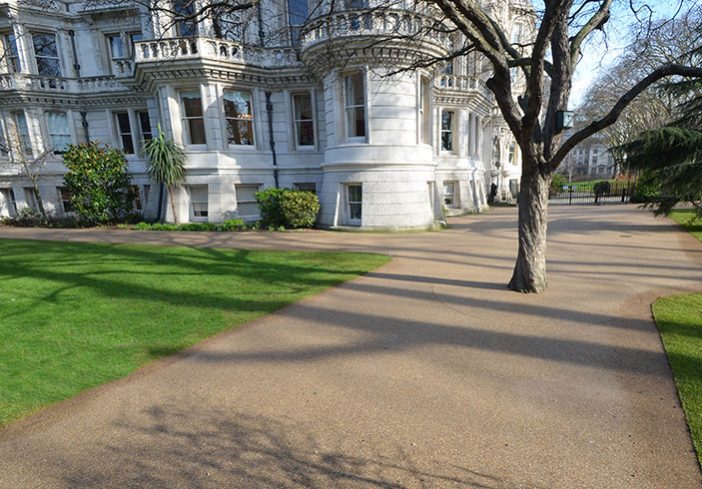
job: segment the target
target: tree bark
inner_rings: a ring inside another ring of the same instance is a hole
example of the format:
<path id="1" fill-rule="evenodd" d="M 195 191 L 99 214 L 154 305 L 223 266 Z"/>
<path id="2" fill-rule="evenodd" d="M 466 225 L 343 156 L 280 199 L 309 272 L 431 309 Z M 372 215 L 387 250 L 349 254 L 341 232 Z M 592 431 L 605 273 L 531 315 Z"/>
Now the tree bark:
<path id="1" fill-rule="evenodd" d="M 179 225 L 178 220 L 177 211 L 175 203 L 173 188 L 170 186 L 168 186 L 168 192 L 174 219 L 174 224 Z"/>
<path id="2" fill-rule="evenodd" d="M 524 162 L 519 197 L 518 224 L 518 238 L 519 245 L 517 258 L 513 274 L 508 286 L 511 290 L 527 293 L 539 293 L 546 289 L 547 285 L 546 276 L 546 247 L 547 225 L 547 210 L 550 184 L 552 179 L 551 173 L 543 175 L 539 172 L 537 163 Z"/>

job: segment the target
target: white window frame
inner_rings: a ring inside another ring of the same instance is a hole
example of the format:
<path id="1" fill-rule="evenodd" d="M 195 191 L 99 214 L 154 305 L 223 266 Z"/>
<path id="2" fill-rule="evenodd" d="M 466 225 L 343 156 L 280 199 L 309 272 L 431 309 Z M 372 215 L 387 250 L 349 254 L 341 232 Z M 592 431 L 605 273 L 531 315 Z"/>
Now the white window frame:
<path id="1" fill-rule="evenodd" d="M 456 146 L 456 126 L 458 121 L 457 112 L 456 110 L 443 108 L 445 109 L 441 109 L 441 114 L 439 128 L 439 145 L 441 153 L 456 154 L 457 150 Z M 451 122 L 451 129 L 445 130 L 443 126 L 443 121 L 444 113 L 451 114 L 450 120 Z M 448 132 L 451 136 L 450 138 L 451 144 L 451 149 L 444 149 L 444 134 Z"/>
<path id="2" fill-rule="evenodd" d="M 455 209 L 460 208 L 459 195 L 459 182 L 456 180 L 446 180 L 442 182 L 442 205 L 450 209 Z M 447 190 L 447 185 L 451 185 L 453 191 L 449 194 L 446 190 Z M 451 201 L 450 203 L 447 203 L 447 197 L 449 197 Z"/>
<path id="3" fill-rule="evenodd" d="M 27 207 L 33 211 L 38 211 L 38 198 L 36 190 L 32 187 L 23 187 L 24 198 L 26 207 Z"/>
<path id="4" fill-rule="evenodd" d="M 113 111 L 112 115 L 114 122 L 114 127 L 118 144 L 116 145 L 127 155 L 134 155 L 138 152 L 139 148 L 135 139 L 131 114 L 129 110 L 124 110 L 120 111 Z M 129 125 L 129 132 L 122 132 L 119 121 L 119 115 L 126 115 L 127 121 Z M 128 153 L 125 149 L 124 144 L 124 137 L 128 135 L 128 136 L 131 141 L 132 151 Z"/>
<path id="5" fill-rule="evenodd" d="M 56 32 L 45 31 L 41 30 L 29 31 L 29 37 L 31 41 L 31 47 L 34 60 L 34 73 L 40 76 L 53 77 L 59 78 L 64 77 L 65 70 L 64 69 L 61 57 L 61 46 L 59 42 L 59 37 Z M 35 35 L 49 35 L 54 36 L 54 42 L 56 49 L 56 57 L 44 56 L 38 56 L 36 52 L 34 38 Z M 56 59 L 58 62 L 58 75 L 44 75 L 39 72 L 39 66 L 38 59 Z"/>
<path id="6" fill-rule="evenodd" d="M 250 90 L 243 90 L 232 88 L 225 88 L 222 92 L 222 111 L 224 119 L 224 130 L 226 146 L 230 148 L 255 148 L 258 140 L 256 119 L 257 120 L 256 114 L 255 92 Z M 228 117 L 227 115 L 225 106 L 227 93 L 235 93 L 248 94 L 250 107 L 250 119 L 243 117 Z M 243 121 L 251 124 L 251 134 L 253 141 L 249 144 L 239 144 L 229 141 L 229 125 L 230 121 Z"/>
<path id="7" fill-rule="evenodd" d="M 65 186 L 56 187 L 58 198 L 61 203 L 61 208 L 64 215 L 73 215 L 74 211 L 71 206 L 71 210 L 66 210 L 67 207 L 66 202 L 70 203 L 70 194 Z M 64 194 L 65 191 L 65 196 Z"/>
<path id="8" fill-rule="evenodd" d="M 237 205 L 237 210 L 239 217 L 244 219 L 249 218 L 254 218 L 259 215 L 258 206 L 257 202 L 255 198 L 255 193 L 261 190 L 262 185 L 257 183 L 240 183 L 235 185 L 235 193 Z M 253 195 L 254 196 L 252 200 L 247 200 L 239 199 L 244 192 L 241 190 L 248 189 L 252 189 L 255 188 Z M 248 205 L 256 205 L 256 213 L 242 213 L 241 208 L 241 204 Z"/>
<path id="9" fill-rule="evenodd" d="M 46 149 L 50 149 L 54 155 L 60 155 L 65 153 L 65 149 L 55 149 L 52 136 L 68 136 L 68 144 L 73 144 L 74 140 L 71 128 L 71 115 L 68 111 L 62 110 L 46 110 L 44 113 L 44 121 L 46 129 L 46 134 L 47 136 L 46 141 L 49 143 Z M 66 119 L 66 127 L 68 132 L 64 133 L 52 133 L 52 129 L 49 120 L 49 114 L 63 114 Z"/>
<path id="10" fill-rule="evenodd" d="M 366 70 L 356 70 L 343 73 L 341 85 L 342 114 L 342 122 L 343 132 L 346 142 L 351 143 L 367 143 L 369 140 L 370 126 L 369 122 L 368 81 Z M 347 83 L 351 76 L 359 75 L 363 83 L 363 104 L 359 104 L 351 105 L 347 104 Z M 364 136 L 350 136 L 349 110 L 362 108 L 364 116 Z"/>
<path id="11" fill-rule="evenodd" d="M 32 143 L 31 130 L 29 126 L 29 121 L 25 110 L 15 110 L 12 114 L 17 136 L 17 142 L 19 145 L 19 150 L 23 152 L 27 156 L 33 156 L 34 152 Z M 23 127 L 27 131 L 24 135 L 22 131 Z"/>
<path id="12" fill-rule="evenodd" d="M 297 151 L 306 151 L 315 150 L 317 146 L 317 132 L 316 109 L 316 104 L 314 92 L 310 91 L 299 91 L 290 93 L 290 102 L 291 106 L 293 130 L 294 146 Z M 308 96 L 310 100 L 310 104 L 312 115 L 312 119 L 298 119 L 297 116 L 296 96 Z M 299 143 L 300 135 L 298 125 L 306 122 L 312 124 L 312 144 L 308 145 L 303 145 Z"/>
<path id="13" fill-rule="evenodd" d="M 360 183 L 349 183 L 345 185 L 345 199 L 346 220 L 348 225 L 355 226 L 362 226 L 363 208 L 363 185 Z M 360 201 L 352 200 L 351 195 L 351 188 L 360 188 L 361 196 Z M 360 211 L 361 217 L 357 218 L 353 217 L 352 206 L 355 205 L 360 205 Z"/>
<path id="14" fill-rule="evenodd" d="M 418 102 L 417 106 L 418 114 L 418 144 L 432 145 L 432 87 L 431 80 L 428 76 L 419 74 L 418 79 Z"/>
<path id="15" fill-rule="evenodd" d="M 6 66 L 9 73 L 22 73 L 23 65 L 17 41 L 17 37 L 14 31 L 9 31 L 2 34 L 3 47 L 6 58 Z M 12 53 L 14 49 L 15 54 Z"/>
<path id="16" fill-rule="evenodd" d="M 2 193 L 4 202 L 8 213 L 8 217 L 12 218 L 17 215 L 17 205 L 13 187 L 4 187 L 0 189 L 0 193 Z"/>
<path id="17" fill-rule="evenodd" d="M 209 217 L 209 189 L 207 184 L 193 184 L 187 186 L 189 201 L 189 215 L 190 221 L 208 221 Z M 195 200 L 193 194 L 197 191 L 204 191 L 204 200 Z M 196 205 L 205 205 L 204 211 L 196 209 Z"/>
<path id="18" fill-rule="evenodd" d="M 153 137 L 153 130 L 151 124 L 151 118 L 148 109 L 139 109 L 135 111 L 135 117 L 139 134 L 139 142 L 142 147 L 147 140 L 151 140 Z M 141 114 L 146 114 L 147 120 L 149 125 L 148 128 L 149 128 L 148 132 L 144 130 L 142 123 Z M 145 137 L 148 133 L 148 139 Z"/>
<path id="19" fill-rule="evenodd" d="M 205 110 L 203 103 L 203 96 L 200 87 L 197 88 L 183 89 L 178 92 L 179 107 L 181 114 L 181 122 L 183 133 L 183 140 L 184 146 L 195 148 L 207 148 L 207 136 Z M 200 100 L 201 116 L 188 116 L 186 112 L 183 95 L 188 94 L 195 94 L 196 92 Z M 204 142 L 200 143 L 193 143 L 189 121 L 198 119 L 202 120 L 204 138 Z"/>

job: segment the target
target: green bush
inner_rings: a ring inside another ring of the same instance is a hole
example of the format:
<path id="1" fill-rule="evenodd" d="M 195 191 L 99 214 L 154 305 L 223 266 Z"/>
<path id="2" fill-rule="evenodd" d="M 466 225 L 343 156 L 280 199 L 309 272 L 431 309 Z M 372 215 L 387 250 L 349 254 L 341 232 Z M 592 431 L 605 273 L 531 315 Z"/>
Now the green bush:
<path id="1" fill-rule="evenodd" d="M 202 232 L 222 232 L 243 231 L 248 229 L 243 221 L 238 219 L 231 220 L 227 220 L 220 224 L 204 222 L 184 223 L 179 225 L 167 223 L 151 223 L 141 222 L 134 225 L 132 229 L 137 230 L 160 231 L 179 231 Z"/>
<path id="2" fill-rule="evenodd" d="M 282 193 L 280 201 L 280 205 L 285 222 L 284 225 L 288 228 L 309 228 L 314 226 L 320 207 L 318 197 L 310 191 L 297 191 L 289 190 Z"/>
<path id="3" fill-rule="evenodd" d="M 600 196 L 608 194 L 611 192 L 611 185 L 609 181 L 599 181 L 594 185 L 593 189 L 596 196 Z"/>
<path id="4" fill-rule="evenodd" d="M 64 163 L 68 170 L 64 177 L 66 188 L 69 193 L 72 206 L 80 220 L 88 224 L 104 224 L 124 221 L 133 209 L 133 202 L 134 196 L 132 192 L 131 179 L 124 154 L 119 150 L 92 142 L 87 144 L 75 145 L 69 145 L 68 149 L 64 155 Z"/>
<path id="5" fill-rule="evenodd" d="M 282 196 L 286 189 L 270 188 L 256 193 L 256 198 L 259 208 L 261 219 L 261 226 L 266 228 L 282 226 L 285 224 L 285 220 L 280 203 Z"/>
<path id="6" fill-rule="evenodd" d="M 220 231 L 227 232 L 245 230 L 247 228 L 243 220 L 237 219 L 232 219 L 226 220 L 220 225 Z"/>
<path id="7" fill-rule="evenodd" d="M 308 228 L 313 226 L 320 208 L 317 196 L 311 192 L 286 189 L 270 188 L 257 193 L 256 197 L 261 215 L 261 226 L 269 229 Z"/>
<path id="8" fill-rule="evenodd" d="M 566 177 L 560 174 L 555 173 L 552 178 L 552 179 L 549 191 L 550 196 L 552 197 L 559 194 L 563 191 L 563 187 L 568 184 L 567 183 Z"/>

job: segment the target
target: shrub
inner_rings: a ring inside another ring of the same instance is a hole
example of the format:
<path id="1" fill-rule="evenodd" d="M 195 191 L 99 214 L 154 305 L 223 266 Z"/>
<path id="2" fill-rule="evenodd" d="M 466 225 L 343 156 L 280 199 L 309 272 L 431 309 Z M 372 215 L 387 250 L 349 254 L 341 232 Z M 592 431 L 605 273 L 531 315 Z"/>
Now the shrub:
<path id="1" fill-rule="evenodd" d="M 43 227 L 48 226 L 48 219 L 44 218 L 40 212 L 27 207 L 25 207 L 19 211 L 15 217 L 10 218 L 6 221 L 8 225 L 19 227 Z"/>
<path id="2" fill-rule="evenodd" d="M 231 220 L 226 220 L 219 226 L 221 231 L 226 232 L 246 230 L 246 226 L 243 220 L 237 219 L 229 219 Z"/>
<path id="3" fill-rule="evenodd" d="M 281 209 L 284 219 L 284 225 L 288 228 L 309 228 L 314 225 L 320 208 L 318 197 L 310 191 L 299 191 L 287 190 L 281 195 L 280 204 Z"/>
<path id="4" fill-rule="evenodd" d="M 600 196 L 608 194 L 611 192 L 611 185 L 609 181 L 600 181 L 594 184 L 593 190 L 596 196 Z"/>
<path id="5" fill-rule="evenodd" d="M 133 209 L 133 196 L 131 188 L 131 177 L 127 169 L 127 163 L 123 153 L 118 150 L 93 142 L 76 146 L 70 144 L 64 156 L 64 163 L 68 170 L 64 177 L 66 187 L 70 195 L 70 200 L 74 210 L 79 218 L 87 224 L 103 224 L 123 221 Z"/>
<path id="6" fill-rule="evenodd" d="M 265 228 L 277 227 L 285 224 L 285 220 L 280 203 L 282 195 L 287 190 L 283 189 L 273 188 L 269 188 L 256 193 L 256 198 L 259 208 L 261 219 L 261 226 Z"/>
<path id="7" fill-rule="evenodd" d="M 261 216 L 261 226 L 268 229 L 293 228 L 307 228 L 313 226 L 320 208 L 317 196 L 311 192 L 286 189 L 269 188 L 256 194 Z"/>
<path id="8" fill-rule="evenodd" d="M 563 191 L 563 187 L 568 183 L 566 179 L 562 174 L 555 173 L 552 179 L 549 191 L 549 196 L 552 197 L 559 194 Z"/>

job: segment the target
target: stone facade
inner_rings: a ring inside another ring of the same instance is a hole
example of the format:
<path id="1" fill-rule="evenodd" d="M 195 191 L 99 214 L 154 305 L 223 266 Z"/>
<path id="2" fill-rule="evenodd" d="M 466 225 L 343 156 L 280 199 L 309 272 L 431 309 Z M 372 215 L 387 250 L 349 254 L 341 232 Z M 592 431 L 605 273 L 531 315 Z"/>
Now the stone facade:
<path id="1" fill-rule="evenodd" d="M 178 221 L 218 221 L 229 218 L 256 219 L 255 191 L 275 185 L 316 191 L 321 203 L 319 225 L 329 227 L 358 226 L 365 228 L 429 228 L 446 215 L 479 211 L 486 207 L 491 183 L 498 185 L 497 200 L 514 200 L 520 172 L 520 157 L 485 85 L 484 63 L 473 53 L 439 68 L 406 69 L 420 58 L 445 55 L 448 38 L 424 28 L 431 23 L 431 13 L 374 7 L 363 1 L 349 0 L 334 12 L 313 0 L 263 0 L 261 7 L 232 16 L 211 16 L 193 23 L 171 19 L 166 11 L 154 15 L 128 0 L 16 1 L 0 2 L 0 30 L 3 51 L 0 79 L 0 212 L 7 217 L 35 204 L 32 190 L 20 164 L 48 154 L 41 172 L 41 196 L 49 211 L 60 215 L 70 210 L 61 191 L 63 170 L 61 151 L 67 143 L 97 141 L 124 149 L 140 196 L 138 206 L 146 218 L 155 219 L 161 211 L 169 221 L 175 219 L 158 186 L 148 180 L 141 147 L 159 128 L 187 151 L 187 183 L 175 193 Z M 497 0 L 488 6 L 511 30 L 515 15 L 508 2 Z"/>

